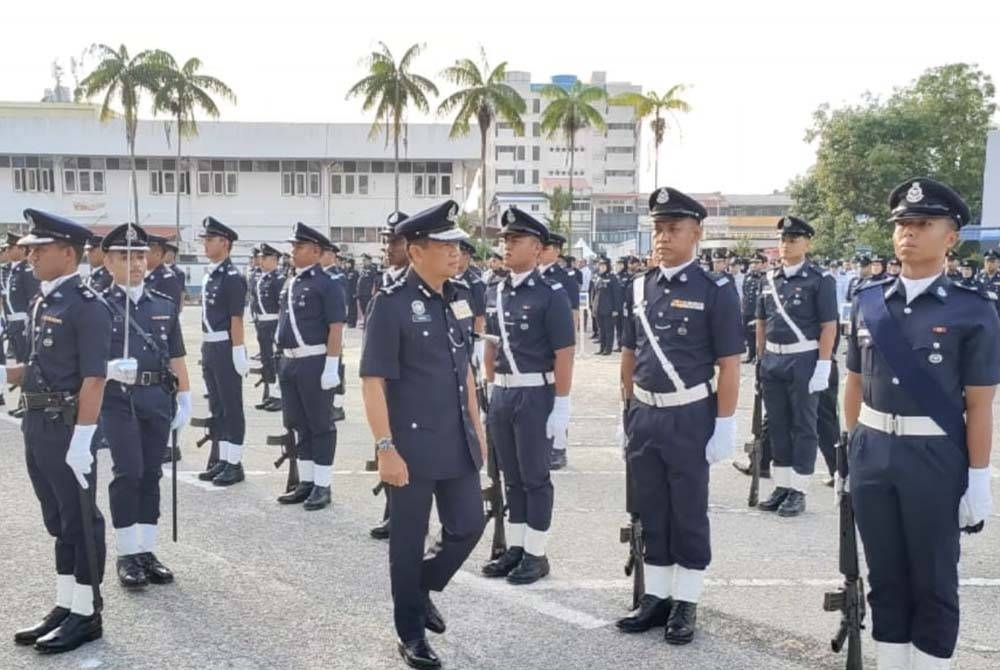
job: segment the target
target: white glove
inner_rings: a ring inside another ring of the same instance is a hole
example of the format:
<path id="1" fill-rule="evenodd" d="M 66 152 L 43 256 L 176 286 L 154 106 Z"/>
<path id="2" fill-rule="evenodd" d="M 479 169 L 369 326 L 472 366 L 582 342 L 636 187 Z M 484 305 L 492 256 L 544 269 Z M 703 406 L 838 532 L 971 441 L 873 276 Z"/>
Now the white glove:
<path id="1" fill-rule="evenodd" d="M 959 528 L 965 528 L 974 526 L 983 521 L 992 513 L 993 503 L 990 482 L 990 468 L 968 468 L 968 486 L 960 501 L 959 508 Z"/>
<path id="2" fill-rule="evenodd" d="M 735 432 L 736 426 L 736 419 L 734 415 L 727 417 L 716 417 L 714 431 L 705 448 L 705 459 L 711 465 L 732 455 L 735 448 L 736 436 Z"/>
<path id="3" fill-rule="evenodd" d="M 473 355 L 473 359 L 477 368 L 482 370 L 485 356 L 485 341 L 478 339 L 474 342 Z"/>
<path id="4" fill-rule="evenodd" d="M 570 418 L 570 396 L 556 396 L 554 400 L 554 405 L 546 423 L 546 437 L 554 440 L 554 448 L 561 449 L 565 449 L 567 444 L 567 436 Z"/>
<path id="5" fill-rule="evenodd" d="M 811 378 L 808 383 L 808 389 L 809 393 L 816 393 L 826 390 L 829 386 L 829 381 L 831 372 L 832 364 L 831 360 L 818 360 Z"/>
<path id="6" fill-rule="evenodd" d="M 327 356 L 325 362 L 324 368 L 321 376 L 320 385 L 323 390 L 329 390 L 335 388 L 340 384 L 339 369 L 339 356 Z"/>
<path id="7" fill-rule="evenodd" d="M 241 345 L 232 347 L 232 359 L 235 370 L 239 376 L 246 377 L 249 372 L 250 366 L 245 345 Z"/>
<path id="8" fill-rule="evenodd" d="M 119 382 L 123 384 L 130 385 L 135 384 L 138 372 L 138 366 L 137 359 L 131 358 L 112 359 L 107 363 L 106 376 L 107 380 Z"/>
<path id="9" fill-rule="evenodd" d="M 85 476 L 90 473 L 94 458 L 91 449 L 93 439 L 97 425 L 76 425 L 71 440 L 65 459 L 66 464 L 70 467 L 82 490 L 90 488 Z"/>
<path id="10" fill-rule="evenodd" d="M 192 403 L 190 390 L 186 392 L 178 392 L 176 402 L 176 412 L 170 427 L 172 431 L 183 429 L 187 425 L 192 413 Z"/>

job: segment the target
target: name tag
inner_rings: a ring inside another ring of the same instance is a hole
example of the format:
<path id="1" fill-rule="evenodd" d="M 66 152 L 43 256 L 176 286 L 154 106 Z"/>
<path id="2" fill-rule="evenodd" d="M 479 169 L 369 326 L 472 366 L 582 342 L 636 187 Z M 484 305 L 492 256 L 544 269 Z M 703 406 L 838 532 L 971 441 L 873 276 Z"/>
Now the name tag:
<path id="1" fill-rule="evenodd" d="M 62 324 L 62 320 L 56 317 L 51 316 L 47 315 L 42 315 L 42 321 L 50 323 L 58 324 Z"/>
<path id="2" fill-rule="evenodd" d="M 683 309 L 689 309 L 701 311 L 704 311 L 704 303 L 695 301 L 691 301 L 676 299 L 670 302 L 671 307 Z"/>
<path id="3" fill-rule="evenodd" d="M 157 316 L 155 315 L 150 318 L 153 320 L 168 320 L 172 319 L 170 315 L 159 315 Z"/>
<path id="4" fill-rule="evenodd" d="M 463 319 L 472 318 L 473 314 L 467 301 L 463 299 L 451 303 L 450 307 L 455 317 L 460 320 Z"/>

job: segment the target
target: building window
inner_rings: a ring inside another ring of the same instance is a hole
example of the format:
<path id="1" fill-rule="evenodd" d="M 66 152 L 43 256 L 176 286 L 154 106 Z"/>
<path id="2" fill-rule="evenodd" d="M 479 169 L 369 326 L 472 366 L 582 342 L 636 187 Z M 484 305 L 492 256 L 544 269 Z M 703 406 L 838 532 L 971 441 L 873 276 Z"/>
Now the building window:
<path id="1" fill-rule="evenodd" d="M 532 114 L 540 114 L 540 98 L 532 98 Z"/>
<path id="2" fill-rule="evenodd" d="M 495 182 L 498 183 L 501 178 L 509 178 L 513 179 L 515 176 L 515 170 L 495 170 Z"/>
<path id="3" fill-rule="evenodd" d="M 318 162 L 310 161 L 280 161 L 282 196 L 320 196 L 320 166 Z"/>
<path id="4" fill-rule="evenodd" d="M 608 146 L 606 149 L 607 154 L 619 154 L 634 155 L 634 147 L 630 146 Z"/>
<path id="5" fill-rule="evenodd" d="M 198 191 L 200 195 L 234 195 L 238 193 L 238 173 L 240 166 L 239 161 L 227 160 L 198 160 Z"/>
<path id="6" fill-rule="evenodd" d="M 532 146 L 532 161 L 540 161 L 540 152 L 541 146 Z"/>
<path id="7" fill-rule="evenodd" d="M 620 130 L 629 131 L 633 131 L 636 125 L 632 123 L 608 123 L 605 128 L 609 131 Z"/>
<path id="8" fill-rule="evenodd" d="M 516 151 L 517 147 L 510 145 L 498 145 L 495 149 L 495 160 L 501 160 L 501 154 L 510 154 L 510 156 L 505 156 L 502 158 L 508 158 L 512 160 L 515 158 Z"/>
<path id="9" fill-rule="evenodd" d="M 516 170 L 515 177 L 515 183 L 520 185 L 525 183 L 525 170 Z"/>
<path id="10" fill-rule="evenodd" d="M 63 184 L 65 193 L 103 193 L 105 189 L 105 159 L 99 158 L 78 157 L 65 159 L 63 163 L 63 171 L 64 177 Z"/>
<path id="11" fill-rule="evenodd" d="M 156 195 L 160 194 L 167 195 L 176 194 L 177 190 L 177 178 L 178 174 L 172 170 L 152 170 L 149 172 L 150 178 L 150 193 Z M 186 171 L 179 172 L 180 193 L 186 195 L 190 193 L 190 174 Z"/>
<path id="12" fill-rule="evenodd" d="M 452 194 L 452 183 L 451 174 L 453 165 L 449 162 L 412 162 L 411 167 L 413 178 L 413 196 L 435 196 L 439 195 L 446 196 Z"/>
<path id="13" fill-rule="evenodd" d="M 530 211 L 535 212 L 536 212 L 540 211 L 540 206 L 537 204 L 531 204 L 530 207 Z"/>
<path id="14" fill-rule="evenodd" d="M 535 169 L 533 170 L 532 171 L 532 181 L 531 183 L 535 185 L 539 184 L 539 174 L 540 170 Z"/>
<path id="15" fill-rule="evenodd" d="M 526 150 L 524 146 L 517 146 L 516 149 L 516 160 L 521 161 L 525 160 Z"/>
<path id="16" fill-rule="evenodd" d="M 540 137 L 541 133 L 540 124 L 539 122 L 532 122 L 532 137 Z"/>
<path id="17" fill-rule="evenodd" d="M 370 174 L 372 167 L 372 161 L 344 161 L 331 164 L 331 193 L 337 195 L 369 195 Z"/>

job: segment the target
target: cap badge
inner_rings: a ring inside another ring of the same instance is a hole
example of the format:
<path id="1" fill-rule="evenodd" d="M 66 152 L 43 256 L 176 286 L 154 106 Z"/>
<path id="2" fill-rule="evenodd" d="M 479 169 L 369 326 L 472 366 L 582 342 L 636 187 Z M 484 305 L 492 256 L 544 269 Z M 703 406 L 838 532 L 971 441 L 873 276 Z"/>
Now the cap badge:
<path id="1" fill-rule="evenodd" d="M 922 189 L 919 182 L 914 182 L 909 189 L 905 197 L 906 201 L 912 204 L 918 203 L 923 200 L 924 196 Z"/>
<path id="2" fill-rule="evenodd" d="M 666 204 L 669 200 L 669 193 L 666 188 L 662 188 L 658 193 L 656 197 L 656 202 L 659 204 Z"/>
<path id="3" fill-rule="evenodd" d="M 457 221 L 458 209 L 457 205 L 452 205 L 449 211 L 447 216 L 447 220 L 451 222 Z"/>
<path id="4" fill-rule="evenodd" d="M 126 242 L 133 242 L 138 239 L 138 235 L 135 228 L 129 224 L 126 231 Z"/>
<path id="5" fill-rule="evenodd" d="M 516 222 L 516 216 L 513 210 L 508 210 L 506 214 L 506 219 L 507 223 L 511 224 Z"/>
<path id="6" fill-rule="evenodd" d="M 397 222 L 398 218 L 398 212 L 393 212 L 389 217 L 388 219 L 388 223 L 392 225 L 393 225 Z"/>

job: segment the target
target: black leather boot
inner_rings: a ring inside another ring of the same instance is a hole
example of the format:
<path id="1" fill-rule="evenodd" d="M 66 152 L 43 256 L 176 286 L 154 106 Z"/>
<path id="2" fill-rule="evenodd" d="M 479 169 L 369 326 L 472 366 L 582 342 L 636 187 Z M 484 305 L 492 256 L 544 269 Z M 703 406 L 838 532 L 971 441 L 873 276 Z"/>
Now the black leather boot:
<path id="1" fill-rule="evenodd" d="M 97 613 L 87 617 L 71 612 L 59 627 L 36 641 L 34 647 L 39 653 L 48 654 L 67 652 L 77 648 L 86 643 L 101 638 L 103 634 L 101 614 Z"/>
<path id="2" fill-rule="evenodd" d="M 782 517 L 793 517 L 798 516 L 805 512 L 806 508 L 805 495 L 802 491 L 791 489 L 788 495 L 777 510 L 778 515 Z"/>
<path id="3" fill-rule="evenodd" d="M 761 510 L 771 512 L 777 511 L 791 491 L 791 489 L 784 487 L 776 487 L 769 498 L 765 501 L 759 503 L 757 507 Z"/>
<path id="4" fill-rule="evenodd" d="M 524 555 L 524 551 L 522 547 L 509 547 L 504 553 L 497 558 L 486 563 L 482 568 L 482 574 L 487 577 L 494 578 L 506 577 L 521 561 Z"/>
<path id="5" fill-rule="evenodd" d="M 14 639 L 15 643 L 21 645 L 29 645 L 33 644 L 40 638 L 46 635 L 59 627 L 62 623 L 70 614 L 70 609 L 57 606 L 53 609 L 40 621 L 31 627 L 19 630 L 15 632 Z"/>
<path id="6" fill-rule="evenodd" d="M 233 464 L 226 462 L 222 471 L 212 481 L 213 485 L 223 487 L 228 487 L 240 482 L 244 481 L 245 477 L 242 464 Z"/>
<path id="7" fill-rule="evenodd" d="M 543 578 L 549 574 L 550 568 L 548 560 L 546 556 L 535 556 L 525 551 L 521 561 L 507 576 L 507 582 L 514 585 L 525 585 L 533 583 Z"/>
<path id="8" fill-rule="evenodd" d="M 303 504 L 304 509 L 308 511 L 313 511 L 322 509 L 331 505 L 331 490 L 329 486 L 318 486 L 314 485 L 309 496 Z"/>
<path id="9" fill-rule="evenodd" d="M 640 600 L 638 609 L 628 616 L 618 620 L 616 624 L 620 631 L 627 633 L 640 633 L 645 632 L 655 627 L 665 626 L 671 612 L 672 600 L 668 598 L 662 599 L 652 594 L 644 594 Z"/>
<path id="10" fill-rule="evenodd" d="M 674 645 L 684 645 L 692 641 L 696 629 L 697 607 L 695 603 L 677 600 L 674 604 L 666 626 L 664 639 L 668 643 Z"/>
<path id="11" fill-rule="evenodd" d="M 304 481 L 299 483 L 295 489 L 278 497 L 277 500 L 280 504 L 299 504 L 304 502 L 308 499 L 313 488 L 313 483 Z"/>
<path id="12" fill-rule="evenodd" d="M 223 461 L 218 461 L 217 463 L 205 471 L 198 474 L 198 479 L 202 481 L 212 481 L 221 474 L 225 467 L 226 463 Z"/>
<path id="13" fill-rule="evenodd" d="M 174 576 L 171 570 L 164 565 L 155 555 L 153 552 L 145 552 L 138 555 L 138 559 L 145 570 L 147 579 L 150 583 L 157 584 L 167 584 L 174 582 Z"/>
<path id="14" fill-rule="evenodd" d="M 138 560 L 137 555 L 128 555 L 117 558 L 117 573 L 119 582 L 125 589 L 135 589 L 145 587 L 148 583 L 146 572 L 142 563 Z"/>

